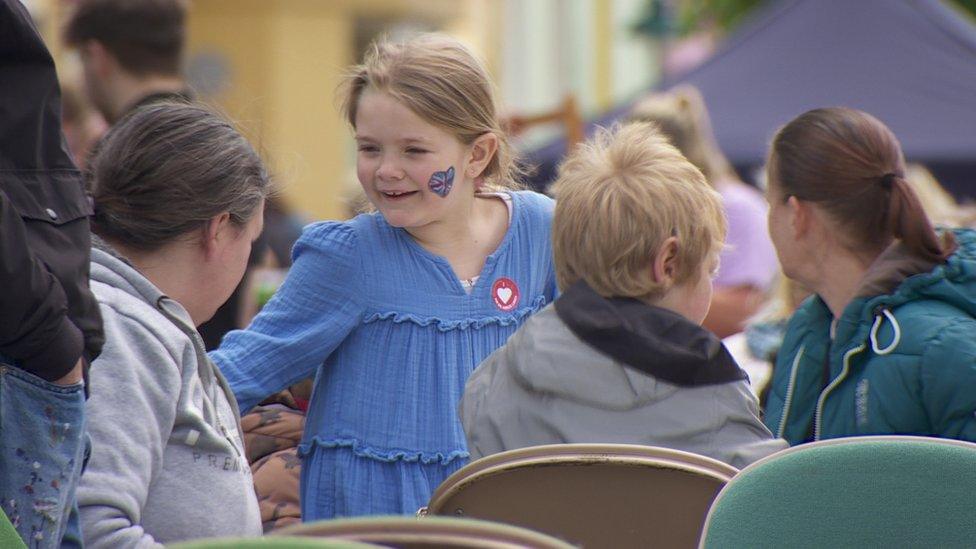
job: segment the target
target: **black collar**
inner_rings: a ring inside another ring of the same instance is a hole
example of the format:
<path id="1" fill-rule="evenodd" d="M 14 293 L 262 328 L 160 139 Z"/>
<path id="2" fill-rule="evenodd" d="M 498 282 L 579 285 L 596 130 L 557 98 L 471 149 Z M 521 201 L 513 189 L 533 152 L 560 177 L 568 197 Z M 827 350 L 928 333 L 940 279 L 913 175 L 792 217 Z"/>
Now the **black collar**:
<path id="1" fill-rule="evenodd" d="M 740 369 L 728 351 L 715 335 L 672 311 L 629 298 L 604 298 L 591 289 L 583 280 L 571 287 L 556 300 L 555 307 L 557 314 L 575 335 L 592 347 L 620 363 L 667 382 L 682 386 L 698 386 L 724 383 L 747 379 L 746 373 Z"/>

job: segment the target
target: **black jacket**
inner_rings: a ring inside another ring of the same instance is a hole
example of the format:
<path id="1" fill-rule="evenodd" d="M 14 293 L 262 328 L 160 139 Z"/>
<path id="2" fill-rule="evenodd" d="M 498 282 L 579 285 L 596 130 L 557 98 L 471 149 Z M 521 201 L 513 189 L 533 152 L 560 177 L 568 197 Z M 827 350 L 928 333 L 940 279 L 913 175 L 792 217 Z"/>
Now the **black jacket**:
<path id="1" fill-rule="evenodd" d="M 678 386 L 689 387 L 728 383 L 747 380 L 747 375 L 738 365 L 717 336 L 674 311 L 653 306 L 636 299 L 619 297 L 603 298 L 583 280 L 568 288 L 554 304 L 557 314 L 575 336 L 596 350 L 623 365 Z"/>
<path id="2" fill-rule="evenodd" d="M 89 362 L 98 354 L 103 340 L 98 304 L 88 288 L 91 208 L 81 176 L 67 154 L 61 129 L 60 93 L 54 63 L 20 0 L 0 0 L 0 352 L 1 358 L 50 381 L 65 376 L 84 353 Z"/>

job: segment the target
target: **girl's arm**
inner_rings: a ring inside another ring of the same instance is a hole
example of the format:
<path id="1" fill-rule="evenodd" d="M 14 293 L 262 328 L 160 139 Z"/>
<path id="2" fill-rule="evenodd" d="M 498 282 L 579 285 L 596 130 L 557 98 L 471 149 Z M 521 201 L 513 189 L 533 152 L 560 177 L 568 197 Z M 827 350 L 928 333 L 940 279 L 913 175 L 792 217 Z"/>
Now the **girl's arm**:
<path id="1" fill-rule="evenodd" d="M 235 394 L 242 414 L 249 410 L 267 396 L 312 376 L 315 371 L 361 321 L 364 309 L 363 282 L 355 231 L 345 223 L 324 222 L 309 226 L 296 244 L 293 253 L 293 264 L 284 283 L 247 328 L 230 332 L 210 355 L 221 370 Z"/>

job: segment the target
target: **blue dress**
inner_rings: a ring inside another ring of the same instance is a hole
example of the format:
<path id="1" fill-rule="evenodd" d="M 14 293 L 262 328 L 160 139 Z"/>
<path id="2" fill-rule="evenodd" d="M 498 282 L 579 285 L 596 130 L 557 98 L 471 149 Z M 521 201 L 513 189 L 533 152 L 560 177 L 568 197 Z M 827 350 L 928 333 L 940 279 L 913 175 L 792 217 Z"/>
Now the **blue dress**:
<path id="1" fill-rule="evenodd" d="M 315 385 L 300 452 L 303 457 L 301 493 L 303 520 L 372 514 L 415 513 L 444 479 L 465 464 L 469 455 L 456 409 L 469 374 L 531 315 L 553 300 L 557 292 L 553 268 L 550 229 L 554 203 L 548 198 L 532 192 L 513 192 L 511 224 L 499 248 L 489 256 L 471 294 L 466 292 L 447 261 L 423 249 L 402 229 L 391 227 L 378 213 L 362 215 L 348 222 L 323 222 L 308 226 L 293 250 L 294 263 L 284 284 L 247 329 L 228 333 L 219 349 L 211 353 L 232 387 L 242 411 L 250 409 L 268 395 L 315 374 Z"/>

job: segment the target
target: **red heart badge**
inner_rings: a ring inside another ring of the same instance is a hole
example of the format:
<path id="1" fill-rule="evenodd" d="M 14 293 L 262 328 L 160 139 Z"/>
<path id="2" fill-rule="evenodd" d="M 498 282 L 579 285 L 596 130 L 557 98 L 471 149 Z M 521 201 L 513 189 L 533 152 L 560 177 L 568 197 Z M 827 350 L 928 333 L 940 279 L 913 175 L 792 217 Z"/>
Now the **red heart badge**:
<path id="1" fill-rule="evenodd" d="M 497 308 L 503 311 L 511 311 L 518 305 L 520 298 L 520 292 L 516 283 L 508 278 L 503 277 L 497 279 L 492 286 L 491 293 L 492 298 Z"/>

